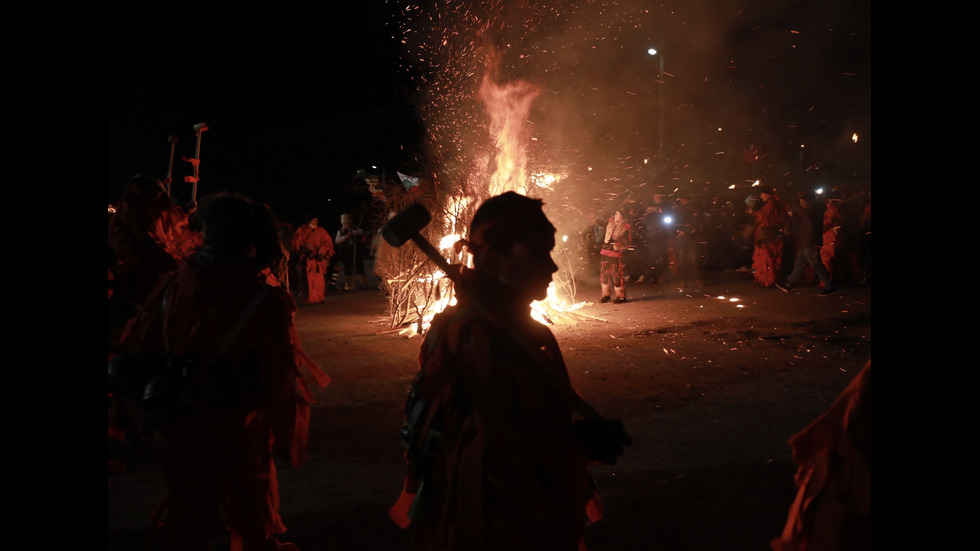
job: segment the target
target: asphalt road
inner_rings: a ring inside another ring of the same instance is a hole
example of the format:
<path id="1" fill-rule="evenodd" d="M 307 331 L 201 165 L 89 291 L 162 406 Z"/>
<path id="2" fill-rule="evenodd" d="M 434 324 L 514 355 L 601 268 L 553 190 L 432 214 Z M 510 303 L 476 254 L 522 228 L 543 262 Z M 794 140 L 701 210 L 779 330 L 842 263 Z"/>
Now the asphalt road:
<path id="1" fill-rule="evenodd" d="M 598 467 L 593 471 L 607 516 L 586 530 L 589 551 L 636 550 L 691 551 L 763 551 L 780 531 L 793 496 L 793 465 L 787 440 L 829 405 L 871 357 L 871 286 L 842 286 L 834 296 L 819 296 L 817 287 L 801 287 L 788 294 L 752 283 L 750 273 L 707 272 L 703 286 L 681 290 L 671 284 L 638 284 L 629 287 L 630 303 L 586 304 L 553 326 L 576 387 L 604 416 L 621 418 L 635 441 L 617 465 Z M 310 441 L 310 459 L 303 470 L 280 469 L 282 513 L 289 530 L 286 538 L 305 550 L 407 550 L 410 535 L 390 522 L 385 513 L 399 493 L 403 470 L 398 432 L 404 398 L 415 370 L 419 339 L 402 336 L 388 328 L 385 297 L 373 289 L 331 294 L 324 305 L 301 306 L 296 321 L 305 349 L 333 379 L 330 385 L 316 391 Z M 108 550 L 141 550 L 151 511 L 165 490 L 152 448 L 143 442 L 109 442 L 109 458 L 126 461 L 126 473 L 110 474 L 108 489 Z M 579 289 L 577 301 L 595 301 L 599 292 L 588 283 Z"/>

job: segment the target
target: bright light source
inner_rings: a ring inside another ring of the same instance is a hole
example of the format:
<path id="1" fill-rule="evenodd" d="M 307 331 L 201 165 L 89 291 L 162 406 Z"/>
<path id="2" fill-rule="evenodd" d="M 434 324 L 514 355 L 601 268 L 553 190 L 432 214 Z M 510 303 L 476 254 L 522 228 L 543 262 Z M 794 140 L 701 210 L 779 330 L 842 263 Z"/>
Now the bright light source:
<path id="1" fill-rule="evenodd" d="M 647 51 L 648 54 L 652 56 L 656 55 L 658 53 L 656 49 L 654 48 L 649 48 Z"/>

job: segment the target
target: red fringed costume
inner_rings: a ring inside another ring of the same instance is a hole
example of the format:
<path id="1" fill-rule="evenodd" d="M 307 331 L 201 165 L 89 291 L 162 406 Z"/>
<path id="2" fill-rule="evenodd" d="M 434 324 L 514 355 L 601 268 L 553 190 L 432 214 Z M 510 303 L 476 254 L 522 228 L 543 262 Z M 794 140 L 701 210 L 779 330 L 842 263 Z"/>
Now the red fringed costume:
<path id="1" fill-rule="evenodd" d="M 839 200 L 830 200 L 824 213 L 823 228 L 823 245 L 821 249 L 821 259 L 832 280 L 840 275 L 840 268 L 835 261 L 839 246 L 840 237 L 839 230 L 843 223 L 843 217 L 838 204 Z"/>
<path id="2" fill-rule="evenodd" d="M 587 522 L 601 516 L 598 500 L 591 494 L 587 457 L 570 432 L 575 395 L 559 348 L 550 329 L 531 319 L 528 305 L 473 270 L 463 269 L 462 275 L 485 304 L 491 306 L 496 326 L 465 297 L 435 317 L 420 351 L 420 371 L 414 384 L 426 408 L 414 427 L 415 440 L 439 430 L 442 434 L 430 460 L 408 456 L 409 470 L 402 496 L 388 514 L 402 527 L 414 524 L 414 551 L 577 551 L 585 548 L 581 537 Z M 501 325 L 525 336 L 545 359 L 552 373 L 544 374 L 498 329 Z M 555 392 L 555 386 L 564 386 L 568 393 Z"/>
<path id="3" fill-rule="evenodd" d="M 780 233 L 783 228 L 786 217 L 786 209 L 780 200 L 774 196 L 770 196 L 753 215 L 756 228 L 753 260 L 754 280 L 764 286 L 769 287 L 774 285 L 781 275 L 783 251 L 783 239 Z"/>
<path id="4" fill-rule="evenodd" d="M 156 438 L 168 488 L 162 534 L 168 549 L 187 551 L 206 550 L 214 531 L 220 505 L 231 529 L 233 545 L 243 545 L 245 550 L 276 549 L 275 536 L 286 531 L 279 514 L 279 499 L 273 454 L 298 468 L 305 458 L 310 404 L 314 401 L 300 374 L 299 365 L 305 365 L 321 387 L 330 380 L 301 350 L 292 318 L 297 308 L 289 295 L 279 287 L 268 287 L 263 276 L 250 264 L 209 265 L 198 254 L 181 261 L 177 271 L 164 276 L 124 336 L 122 349 L 134 357 L 171 353 L 178 356 L 215 358 L 219 344 L 241 318 L 248 320 L 220 359 L 235 367 L 250 361 L 258 363 L 261 385 L 257 402 L 243 406 L 216 406 L 200 394 L 192 404 L 190 412 L 157 430 Z M 243 316 L 243 311 L 264 286 L 267 290 L 253 314 Z"/>
<path id="5" fill-rule="evenodd" d="M 305 269 L 308 288 L 307 303 L 312 304 L 325 302 L 327 268 L 331 257 L 335 254 L 334 243 L 328 232 L 321 227 L 307 224 L 299 228 L 295 233 L 293 245 L 300 255 L 300 268 Z"/>
<path id="6" fill-rule="evenodd" d="M 605 237 L 600 252 L 600 282 L 601 294 L 602 298 L 609 297 L 614 292 L 617 299 L 625 300 L 624 266 L 622 256 L 624 251 L 631 246 L 631 225 L 625 221 L 621 212 L 617 211 L 614 216 L 608 219 L 606 223 Z"/>
<path id="7" fill-rule="evenodd" d="M 871 549 L 871 425 L 870 421 L 871 361 L 825 412 L 789 441 L 793 456 L 799 467 L 795 479 L 799 489 L 781 536 L 771 541 L 773 551 L 861 551 Z"/>

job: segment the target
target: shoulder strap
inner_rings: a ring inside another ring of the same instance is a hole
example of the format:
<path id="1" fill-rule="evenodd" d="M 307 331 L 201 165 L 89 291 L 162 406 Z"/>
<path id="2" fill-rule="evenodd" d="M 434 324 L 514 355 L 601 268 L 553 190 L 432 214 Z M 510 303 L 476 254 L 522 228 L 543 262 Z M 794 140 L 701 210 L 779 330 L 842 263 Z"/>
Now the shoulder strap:
<path id="1" fill-rule="evenodd" d="M 241 314 L 236 323 L 221 342 L 217 352 L 218 357 L 221 357 L 227 350 L 237 337 L 240 332 L 269 292 L 272 287 L 264 283 Z"/>

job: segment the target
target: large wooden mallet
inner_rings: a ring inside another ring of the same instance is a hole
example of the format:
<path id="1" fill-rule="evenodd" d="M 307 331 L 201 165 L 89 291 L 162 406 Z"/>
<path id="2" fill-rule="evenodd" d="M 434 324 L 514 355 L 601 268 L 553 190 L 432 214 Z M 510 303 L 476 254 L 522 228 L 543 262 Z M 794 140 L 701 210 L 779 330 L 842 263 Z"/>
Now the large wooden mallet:
<path id="1" fill-rule="evenodd" d="M 389 220 L 382 229 L 382 236 L 392 246 L 398 248 L 408 241 L 414 241 L 421 251 L 443 271 L 453 282 L 457 292 L 464 294 L 497 328 L 505 332 L 515 344 L 522 348 L 535 365 L 543 371 L 546 376 L 550 377 L 554 375 L 552 368 L 545 362 L 539 350 L 527 342 L 526 338 L 504 324 L 498 323 L 475 294 L 468 291 L 465 284 L 440 253 L 420 232 L 431 220 L 431 215 L 424 205 L 412 203 Z M 599 413 L 567 384 L 555 384 L 556 389 L 568 397 L 583 416 L 589 419 L 601 419 Z"/>

